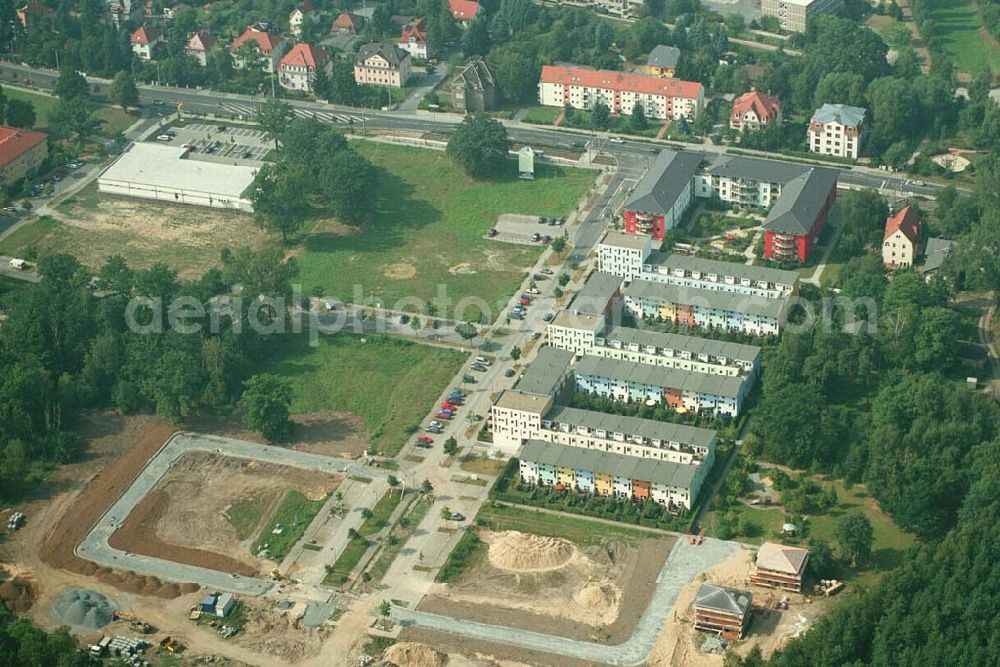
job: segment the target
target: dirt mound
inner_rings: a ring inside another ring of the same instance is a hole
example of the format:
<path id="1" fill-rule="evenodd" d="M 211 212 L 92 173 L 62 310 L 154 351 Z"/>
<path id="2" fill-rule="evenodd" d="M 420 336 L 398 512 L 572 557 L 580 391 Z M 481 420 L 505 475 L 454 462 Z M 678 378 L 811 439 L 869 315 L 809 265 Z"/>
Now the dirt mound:
<path id="1" fill-rule="evenodd" d="M 570 542 L 556 538 L 523 533 L 516 531 L 505 531 L 496 534 L 489 546 L 488 555 L 490 564 L 499 569 L 518 572 L 542 571 L 560 568 L 570 561 L 577 550 Z"/>
<path id="2" fill-rule="evenodd" d="M 398 667 L 440 667 L 443 663 L 442 656 L 436 651 L 426 645 L 413 642 L 401 642 L 391 646 L 383 653 L 383 660 Z"/>
<path id="3" fill-rule="evenodd" d="M 574 596 L 574 601 L 582 607 L 594 610 L 606 610 L 617 606 L 621 596 L 621 590 L 615 584 L 608 582 L 601 583 L 597 582 L 590 582 L 583 586 Z"/>
<path id="4" fill-rule="evenodd" d="M 414 278 L 417 274 L 416 266 L 406 262 L 389 265 L 384 272 L 384 276 L 392 280 L 406 280 Z"/>
<path id="5" fill-rule="evenodd" d="M 83 589 L 69 589 L 53 601 L 53 614 L 63 622 L 69 625 L 97 629 L 106 625 L 114 619 L 115 606 L 102 594 L 94 591 Z"/>
<path id="6" fill-rule="evenodd" d="M 34 584 L 29 580 L 22 577 L 15 577 L 0 584 L 0 599 L 7 608 L 11 611 L 17 613 L 27 612 L 33 604 L 36 596 L 36 592 Z"/>

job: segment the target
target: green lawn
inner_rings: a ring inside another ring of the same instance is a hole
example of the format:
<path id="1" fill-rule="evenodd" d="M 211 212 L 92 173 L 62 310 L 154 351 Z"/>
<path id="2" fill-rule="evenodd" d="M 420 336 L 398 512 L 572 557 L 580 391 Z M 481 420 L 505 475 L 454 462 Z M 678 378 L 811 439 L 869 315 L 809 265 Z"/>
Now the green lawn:
<path id="1" fill-rule="evenodd" d="M 32 104 L 36 114 L 36 129 L 43 130 L 48 127 L 48 119 L 58 102 L 57 98 L 19 90 L 6 86 L 3 91 L 4 96 L 10 99 L 22 100 Z M 138 118 L 124 113 L 120 108 L 105 106 L 99 106 L 97 110 L 98 117 L 105 121 L 100 134 L 110 138 L 131 126 Z"/>
<path id="2" fill-rule="evenodd" d="M 328 571 L 324 581 L 327 585 L 335 585 L 343 582 L 350 574 L 364 555 L 371 543 L 368 538 L 377 533 L 385 526 L 389 518 L 401 501 L 401 495 L 398 491 L 390 490 L 379 499 L 372 511 L 372 515 L 364 521 L 357 531 L 357 536 L 349 541 L 341 555 Z"/>
<path id="3" fill-rule="evenodd" d="M 391 533 L 387 543 L 367 571 L 374 583 L 380 582 L 405 544 L 413 534 L 429 510 L 433 502 L 428 496 L 420 496 L 411 506 Z"/>
<path id="4" fill-rule="evenodd" d="M 225 514 L 225 518 L 234 528 L 240 540 L 246 539 L 252 536 L 253 530 L 258 524 L 267 504 L 267 498 L 261 495 L 254 495 L 232 504 Z"/>
<path id="5" fill-rule="evenodd" d="M 973 74 L 987 68 L 995 73 L 1000 72 L 1000 48 L 985 30 L 974 0 L 938 0 L 933 3 L 929 3 L 930 17 L 936 26 L 941 38 L 943 49 L 953 61 L 957 69 Z"/>
<path id="6" fill-rule="evenodd" d="M 351 143 L 380 169 L 376 219 L 361 230 L 325 220 L 306 238 L 304 251 L 299 258 L 301 283 L 309 290 L 321 285 L 326 294 L 353 301 L 356 291 L 389 307 L 417 308 L 417 304 L 399 301 L 410 296 L 426 303 L 443 293 L 454 304 L 462 298 L 479 298 L 497 315 L 496 303 L 511 296 L 539 255 L 540 247 L 504 244 L 482 237 L 503 213 L 566 216 L 594 179 L 593 172 L 543 165 L 537 168 L 535 181 L 517 180 L 515 163 L 511 160 L 509 177 L 498 181 L 475 181 L 467 177 L 444 152 L 358 141 Z M 480 308 L 467 307 L 463 320 L 475 317 Z"/>
<path id="7" fill-rule="evenodd" d="M 541 124 L 552 124 L 563 109 L 556 107 L 551 107 L 537 106 L 529 109 L 522 118 L 522 122 Z"/>
<path id="8" fill-rule="evenodd" d="M 306 528 L 322 507 L 326 499 L 311 500 L 296 490 L 288 490 L 279 507 L 254 546 L 253 553 L 258 553 L 262 545 L 267 544 L 268 558 L 273 561 L 279 562 L 285 557 L 294 545 L 302 536 Z M 282 533 L 276 535 L 272 531 L 280 524 Z"/>
<path id="9" fill-rule="evenodd" d="M 338 334 L 321 338 L 316 346 L 310 346 L 306 336 L 276 336 L 272 357 L 264 370 L 287 378 L 293 385 L 292 411 L 297 414 L 326 411 L 352 412 L 364 421 L 373 449 L 392 455 L 398 452 L 408 436 L 419 427 L 420 421 L 432 406 L 434 399 L 461 367 L 466 355 L 455 351 L 416 344 L 390 336 Z"/>

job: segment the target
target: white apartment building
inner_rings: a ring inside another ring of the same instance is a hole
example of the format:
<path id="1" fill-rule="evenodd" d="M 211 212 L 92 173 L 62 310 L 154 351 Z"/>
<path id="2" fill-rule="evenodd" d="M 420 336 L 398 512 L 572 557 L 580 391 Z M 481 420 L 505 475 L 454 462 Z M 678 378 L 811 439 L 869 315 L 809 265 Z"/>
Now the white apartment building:
<path id="1" fill-rule="evenodd" d="M 782 30 L 789 32 L 805 32 L 810 21 L 818 16 L 836 13 L 841 6 L 841 0 L 761 0 L 761 15 L 776 17 Z"/>
<path id="2" fill-rule="evenodd" d="M 640 278 L 642 274 L 643 261 L 652 253 L 652 240 L 648 235 L 630 234 L 614 230 L 608 230 L 598 246 L 598 270 L 605 273 L 621 277 L 625 280 L 632 280 Z"/>
<path id="3" fill-rule="evenodd" d="M 860 153 L 860 148 L 864 139 L 866 110 L 862 108 L 839 104 L 825 104 L 814 113 L 807 130 L 809 151 L 821 154 L 857 159 Z"/>

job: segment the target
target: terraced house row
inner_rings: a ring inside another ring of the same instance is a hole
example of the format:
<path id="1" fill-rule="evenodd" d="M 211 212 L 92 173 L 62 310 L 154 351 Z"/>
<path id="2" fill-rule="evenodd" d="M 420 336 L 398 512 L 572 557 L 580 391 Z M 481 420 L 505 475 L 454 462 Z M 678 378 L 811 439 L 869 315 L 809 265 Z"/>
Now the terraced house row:
<path id="1" fill-rule="evenodd" d="M 618 276 L 626 281 L 641 280 L 658 283 L 776 299 L 790 296 L 797 292 L 799 281 L 798 272 L 715 260 L 676 253 L 655 252 L 652 237 L 609 230 L 598 244 L 598 268 L 602 272 Z"/>
<path id="2" fill-rule="evenodd" d="M 778 335 L 786 322 L 789 305 L 788 299 L 775 299 L 660 283 L 643 280 L 635 280 L 625 288 L 623 294 L 625 311 L 638 319 L 668 322 L 686 327 L 736 332 L 757 336 L 767 336 Z"/>
<path id="3" fill-rule="evenodd" d="M 524 445 L 519 461 L 519 472 L 522 483 L 570 489 L 578 492 L 638 501 L 652 500 L 672 510 L 682 508 L 689 509 L 700 490 L 710 466 L 692 466 L 660 461 L 646 461 L 633 457 L 588 450 L 535 440 L 531 440 Z"/>
<path id="4" fill-rule="evenodd" d="M 626 403 L 644 403 L 648 405 L 663 405 L 683 414 L 687 413 L 721 415 L 737 417 L 752 383 L 745 377 L 739 377 L 707 374 L 589 356 L 583 356 L 574 368 L 576 390 Z"/>

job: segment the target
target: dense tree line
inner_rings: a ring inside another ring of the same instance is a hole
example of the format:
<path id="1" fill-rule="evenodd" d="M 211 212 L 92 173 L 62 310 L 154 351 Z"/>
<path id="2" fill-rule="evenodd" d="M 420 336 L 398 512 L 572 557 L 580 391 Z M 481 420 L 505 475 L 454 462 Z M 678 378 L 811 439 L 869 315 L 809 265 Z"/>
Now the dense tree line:
<path id="1" fill-rule="evenodd" d="M 0 602 L 0 664 L 27 667 L 49 667 L 57 665 L 61 667 L 88 667 L 99 663 L 91 659 L 88 654 L 80 649 L 77 642 L 67 627 L 62 627 L 51 633 L 46 633 L 25 620 L 18 619 Z"/>
<path id="2" fill-rule="evenodd" d="M 246 249 L 223 253 L 223 268 L 210 270 L 198 281 L 185 282 L 162 263 L 140 270 L 131 269 L 123 257 L 111 256 L 95 277 L 69 255 L 51 255 L 38 261 L 43 281 L 5 294 L 7 318 L 0 332 L 0 484 L 3 499 L 13 497 L 38 479 L 36 473 L 49 464 L 70 461 L 81 452 L 83 442 L 74 432 L 78 415 L 84 409 L 112 407 L 124 413 L 154 413 L 173 420 L 183 420 L 209 408 L 214 411 L 234 405 L 251 370 L 250 362 L 263 356 L 266 334 L 255 332 L 252 321 L 279 331 L 287 312 L 271 307 L 251 308 L 251 296 L 243 302 L 220 301 L 212 298 L 229 292 L 233 285 L 242 285 L 244 295 L 291 296 L 290 279 L 297 272 L 294 262 L 283 262 L 280 248 L 253 252 Z M 171 304 L 180 304 L 183 297 L 189 306 L 211 303 L 218 326 L 213 328 L 210 319 L 179 308 L 171 321 Z M 199 330 L 186 334 L 181 327 L 200 325 Z M 142 297 L 147 300 L 130 304 L 133 297 Z"/>

